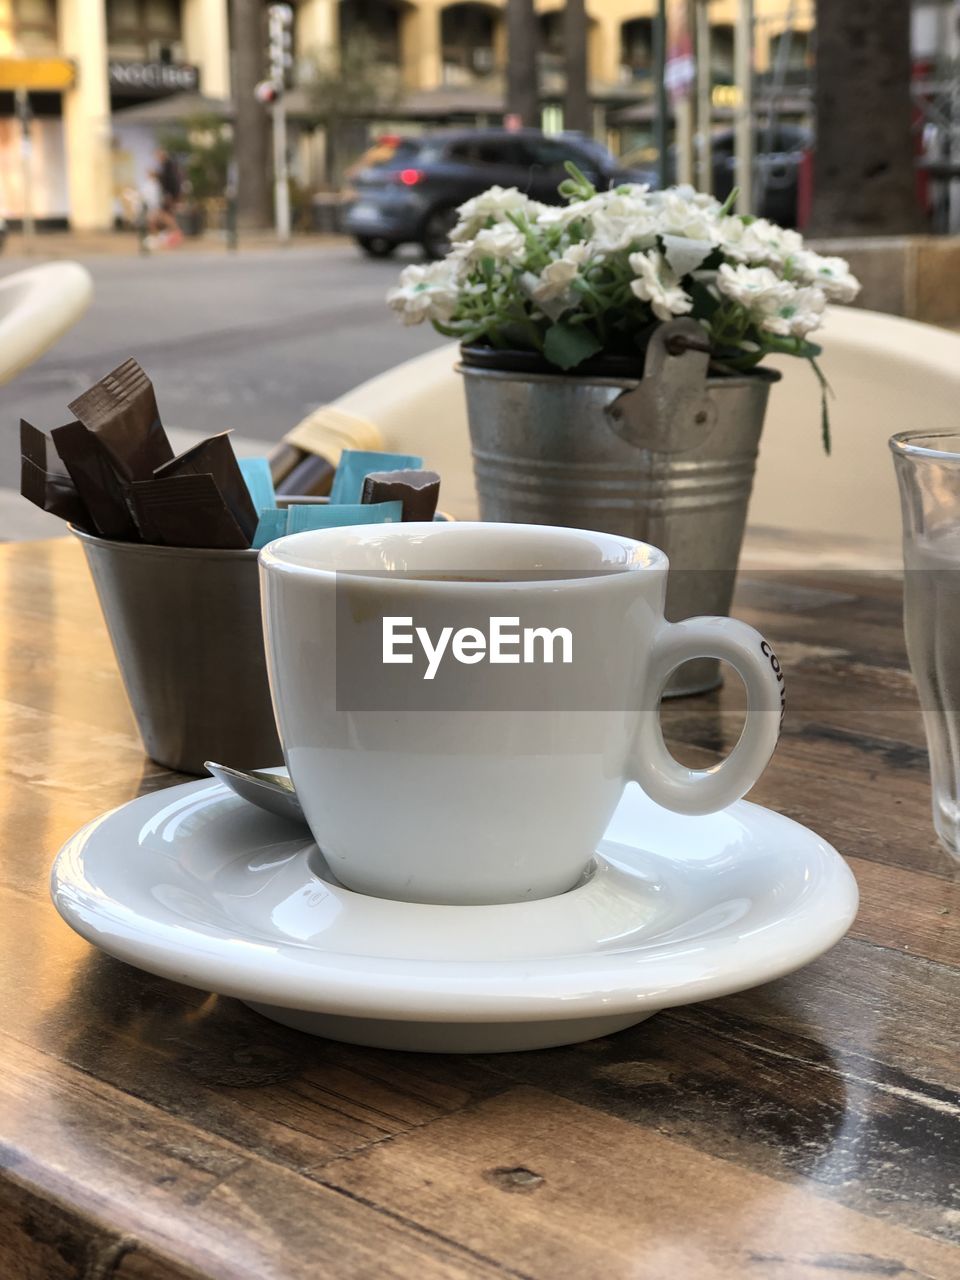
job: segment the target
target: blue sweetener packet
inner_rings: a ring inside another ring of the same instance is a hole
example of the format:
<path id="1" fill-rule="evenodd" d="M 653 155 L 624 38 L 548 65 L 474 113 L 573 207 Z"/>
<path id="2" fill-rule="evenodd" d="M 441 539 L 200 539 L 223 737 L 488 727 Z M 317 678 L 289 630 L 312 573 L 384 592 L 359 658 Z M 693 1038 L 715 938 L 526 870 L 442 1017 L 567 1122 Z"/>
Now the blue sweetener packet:
<path id="1" fill-rule="evenodd" d="M 401 500 L 380 503 L 363 505 L 346 503 L 330 504 L 291 505 L 286 512 L 287 520 L 286 532 L 290 534 L 310 530 L 357 525 L 402 522 L 403 506 Z"/>
<path id="2" fill-rule="evenodd" d="M 260 549 L 270 542 L 285 535 L 287 531 L 287 511 L 274 508 L 260 513 L 258 524 L 251 544 L 253 549 Z"/>
<path id="3" fill-rule="evenodd" d="M 262 514 L 276 507 L 276 497 L 268 460 L 264 457 L 238 459 L 240 471 L 258 514 Z"/>
<path id="4" fill-rule="evenodd" d="M 423 459 L 419 456 L 360 450 L 343 450 L 333 481 L 330 496 L 330 504 L 359 504 L 362 498 L 363 482 L 366 475 L 374 471 L 419 470 L 423 468 Z"/>

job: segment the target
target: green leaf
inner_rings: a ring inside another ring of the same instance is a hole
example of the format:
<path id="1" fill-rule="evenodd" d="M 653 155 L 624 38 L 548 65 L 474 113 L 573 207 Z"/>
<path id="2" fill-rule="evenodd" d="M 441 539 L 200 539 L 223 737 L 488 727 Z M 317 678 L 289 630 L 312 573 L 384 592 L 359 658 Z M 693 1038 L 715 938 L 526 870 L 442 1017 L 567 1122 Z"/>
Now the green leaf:
<path id="1" fill-rule="evenodd" d="M 544 343 L 544 354 L 549 362 L 564 370 L 573 368 L 601 350 L 602 344 L 596 335 L 582 327 L 575 327 L 565 322 L 554 324 L 547 330 Z"/>
<path id="2" fill-rule="evenodd" d="M 596 188 L 573 162 L 568 160 L 563 166 L 570 177 L 559 184 L 558 192 L 569 201 L 584 200 L 596 195 Z"/>
<path id="3" fill-rule="evenodd" d="M 724 216 L 730 213 L 735 205 L 740 193 L 740 187 L 734 186 L 718 212 L 718 216 Z"/>

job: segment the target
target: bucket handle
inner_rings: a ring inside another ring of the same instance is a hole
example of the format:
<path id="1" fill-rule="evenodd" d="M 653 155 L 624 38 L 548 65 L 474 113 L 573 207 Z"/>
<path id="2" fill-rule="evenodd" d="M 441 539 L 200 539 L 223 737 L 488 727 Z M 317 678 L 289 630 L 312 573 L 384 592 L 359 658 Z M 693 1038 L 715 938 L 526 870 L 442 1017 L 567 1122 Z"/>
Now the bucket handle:
<path id="1" fill-rule="evenodd" d="M 717 424 L 717 405 L 705 388 L 710 358 L 702 326 L 687 316 L 657 326 L 651 337 L 646 352 L 643 377 L 636 386 L 624 391 L 605 407 L 608 424 L 616 434 L 633 446 L 663 453 L 686 452 L 702 445 Z"/>

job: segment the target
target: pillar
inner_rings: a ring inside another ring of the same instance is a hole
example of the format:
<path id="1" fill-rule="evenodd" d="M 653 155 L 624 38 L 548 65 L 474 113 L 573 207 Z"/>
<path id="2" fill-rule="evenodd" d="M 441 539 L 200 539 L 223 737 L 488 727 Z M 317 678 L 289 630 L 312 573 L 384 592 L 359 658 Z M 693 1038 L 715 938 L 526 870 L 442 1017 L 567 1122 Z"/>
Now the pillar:
<path id="1" fill-rule="evenodd" d="M 590 62 L 591 78 L 605 85 L 615 85 L 620 83 L 621 49 L 621 20 L 603 13 L 600 5 L 595 5 L 595 9 L 600 10 L 591 25 L 590 42 Z"/>
<path id="2" fill-rule="evenodd" d="M 14 12 L 13 0 L 0 0 L 0 56 L 14 56 L 16 51 Z"/>
<path id="3" fill-rule="evenodd" d="M 200 91 L 207 97 L 225 99 L 230 97 L 230 53 L 227 0 L 182 0 L 182 31 L 186 61 L 200 67 Z"/>
<path id="4" fill-rule="evenodd" d="M 505 74 L 507 62 L 507 27 L 506 18 L 502 8 L 495 14 L 493 33 L 493 52 L 495 73 L 501 77 Z"/>
<path id="5" fill-rule="evenodd" d="M 71 227 L 76 230 L 108 230 L 113 222 L 111 127 L 104 0 L 61 0 L 59 10 L 60 41 L 63 55 L 74 59 L 77 67 L 76 84 L 63 94 L 64 137 Z"/>
<path id="6" fill-rule="evenodd" d="M 429 3 L 421 3 L 414 7 L 408 7 L 403 11 L 401 36 L 402 76 L 405 87 L 423 90 L 438 88 L 442 83 L 441 9 Z"/>
<path id="7" fill-rule="evenodd" d="M 295 53 L 298 58 L 314 55 L 321 56 L 337 51 L 339 44 L 339 0 L 303 0 L 297 7 L 295 30 Z"/>

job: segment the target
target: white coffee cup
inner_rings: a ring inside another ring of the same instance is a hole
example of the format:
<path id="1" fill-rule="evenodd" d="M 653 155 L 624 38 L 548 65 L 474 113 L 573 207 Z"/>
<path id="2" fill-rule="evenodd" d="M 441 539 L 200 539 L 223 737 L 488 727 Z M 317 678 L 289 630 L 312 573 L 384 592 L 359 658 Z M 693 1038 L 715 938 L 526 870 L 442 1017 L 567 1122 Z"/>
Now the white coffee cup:
<path id="1" fill-rule="evenodd" d="M 287 765 L 312 832 L 334 874 L 349 889 L 377 896 L 430 903 L 483 904 L 539 898 L 569 890 L 584 873 L 628 781 L 634 780 L 660 805 L 687 815 L 715 812 L 743 796 L 764 769 L 779 737 L 783 681 L 778 661 L 760 634 L 742 622 L 713 616 L 670 624 L 663 615 L 668 563 L 664 553 L 629 538 L 565 528 L 485 523 L 405 524 L 323 529 L 282 538 L 263 549 L 260 558 L 265 632 L 271 691 Z M 659 697 L 671 673 L 686 660 L 707 656 L 727 660 L 745 682 L 748 708 L 742 737 L 725 761 L 706 771 L 686 769 L 666 750 L 659 722 Z M 435 659 L 445 626 L 451 630 L 442 660 Z M 435 658 L 431 677 L 427 645 Z"/>

